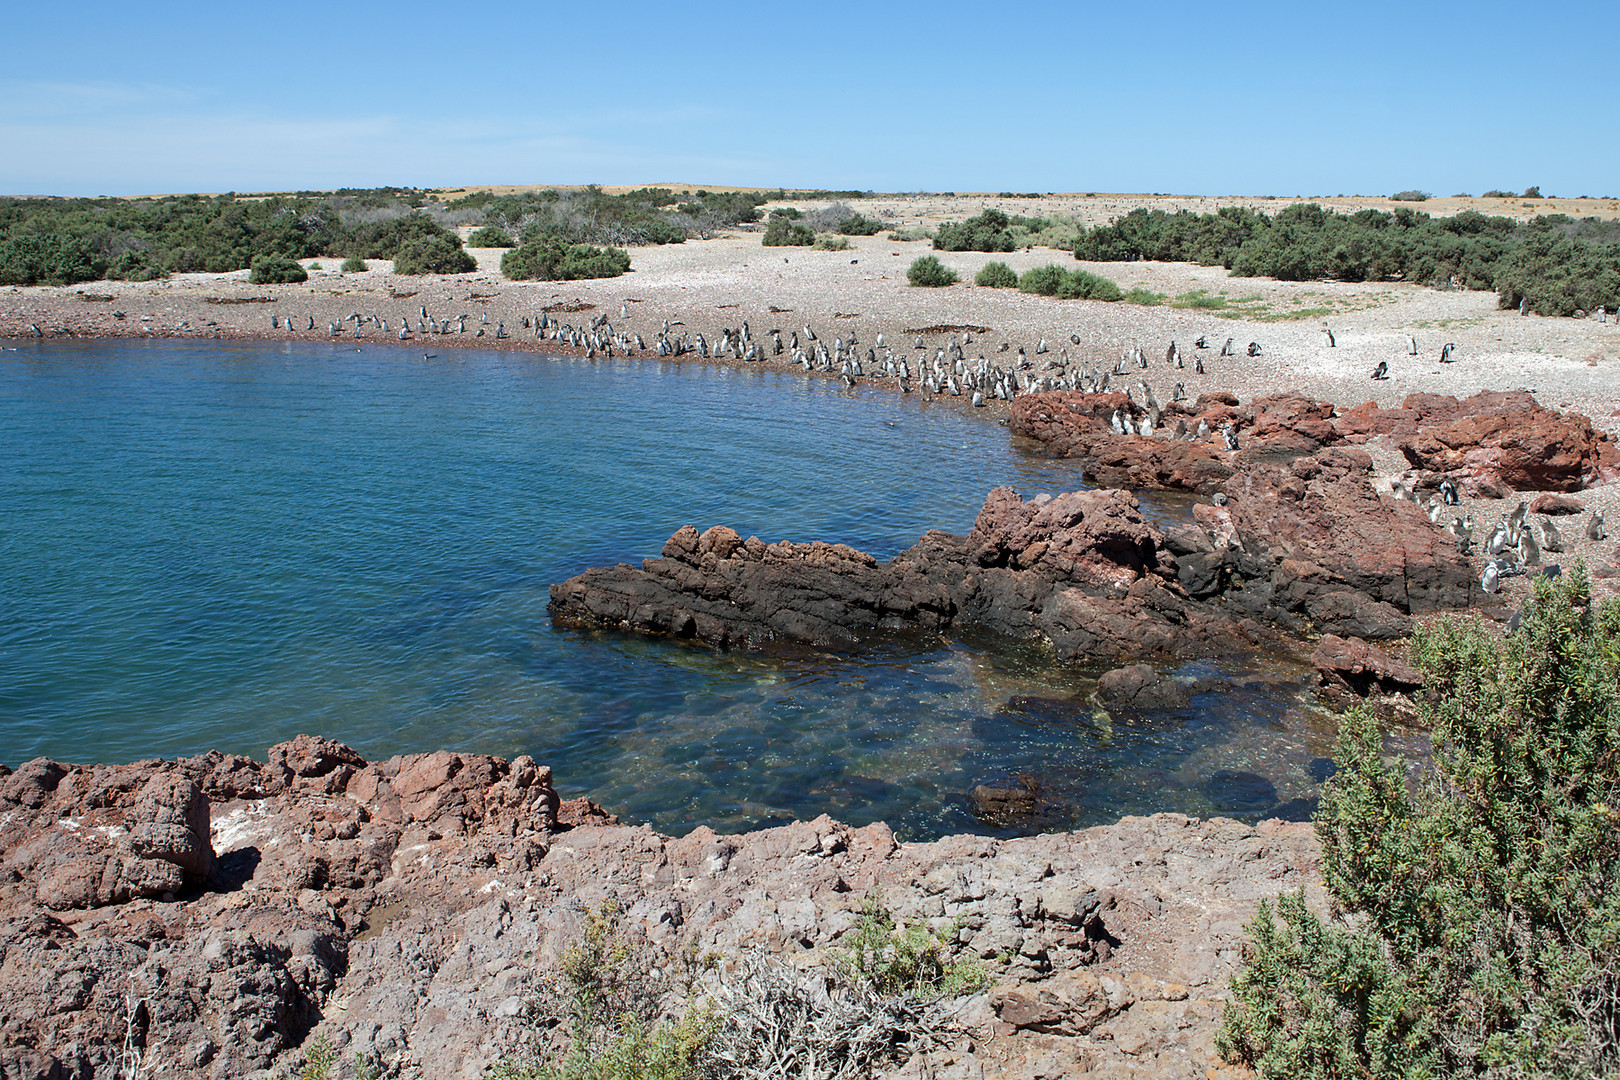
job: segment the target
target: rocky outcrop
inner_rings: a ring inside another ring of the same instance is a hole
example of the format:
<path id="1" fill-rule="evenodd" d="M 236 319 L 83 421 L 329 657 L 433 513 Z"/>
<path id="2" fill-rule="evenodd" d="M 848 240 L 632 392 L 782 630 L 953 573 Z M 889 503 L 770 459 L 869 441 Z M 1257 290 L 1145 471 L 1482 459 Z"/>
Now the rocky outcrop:
<path id="1" fill-rule="evenodd" d="M 1545 409 L 1527 391 L 1483 392 L 1462 400 L 1433 394 L 1411 394 L 1398 409 L 1383 409 L 1371 402 L 1347 411 L 1294 394 L 1273 395 L 1242 405 L 1202 396 L 1193 406 L 1175 402 L 1163 411 L 1161 428 L 1183 419 L 1196 432 L 1200 419 L 1209 425 L 1210 436 L 1198 442 L 1115 434 L 1110 423 L 1114 411 L 1139 420 L 1145 411 L 1121 393 L 1091 394 L 1057 391 L 1021 396 L 1014 401 L 1008 425 L 1014 434 L 1039 441 L 1051 455 L 1080 459 L 1088 481 L 1133 489 L 1177 489 L 1212 495 L 1243 463 L 1280 463 L 1346 442 L 1363 442 L 1376 435 L 1389 436 L 1414 468 L 1423 471 L 1431 487 L 1447 476 L 1466 492 L 1492 497 L 1505 490 L 1575 491 L 1614 470 L 1616 450 L 1585 416 Z M 1228 424 L 1239 434 L 1240 451 L 1226 451 L 1219 433 Z"/>
<path id="2" fill-rule="evenodd" d="M 582 800 L 559 802 L 543 765 L 446 751 L 368 763 L 342 744 L 306 738 L 272 748 L 270 764 L 224 754 L 123 766 L 72 766 L 38 760 L 0 783 L 0 1076 L 97 1078 L 142 1074 L 226 1078 L 266 1069 L 292 1073 L 315 1037 L 396 1077 L 474 1078 L 532 1034 L 522 1014 L 529 994 L 581 930 L 585 913 L 610 898 L 623 910 L 626 929 L 668 966 L 684 955 L 775 956 L 798 968 L 826 962 L 874 889 L 902 921 L 954 927 L 953 948 L 988 965 L 996 986 L 963 1003 L 953 1043 L 922 1066 L 937 1075 L 1025 1076 L 1111 1062 L 1170 1077 L 1203 1077 L 1225 983 L 1239 959 L 1244 925 L 1259 898 L 1304 885 L 1320 898 L 1316 843 L 1308 825 L 1271 822 L 1255 827 L 1165 814 L 1077 832 L 1004 840 L 965 835 L 923 844 L 899 843 L 881 823 L 856 829 L 824 818 L 732 837 L 701 828 L 679 839 L 620 824 Z M 56 867 L 36 856 L 87 832 L 101 854 L 191 867 L 179 893 L 66 893 L 47 884 Z M 122 846 L 139 826 L 147 856 Z M 216 853 L 212 874 L 200 874 L 204 844 Z"/>
<path id="3" fill-rule="evenodd" d="M 765 543 L 718 526 L 700 534 L 689 525 L 673 535 L 658 559 L 590 571 L 552 587 L 550 611 L 557 625 L 616 629 L 694 639 L 707 644 L 752 646 L 787 642 L 847 646 L 874 632 L 972 625 L 997 633 L 1049 641 L 1063 659 L 1124 656 L 1206 655 L 1229 650 L 1247 637 L 1219 613 L 1198 608 L 1176 584 L 1177 565 L 1160 532 L 1144 519 L 1134 498 L 1120 491 L 1088 491 L 1023 500 L 1009 488 L 992 491 L 967 537 L 933 532 L 887 564 L 837 543 Z"/>
<path id="4" fill-rule="evenodd" d="M 1527 391 L 1483 392 L 1460 402 L 1450 398 L 1426 400 L 1416 408 L 1418 432 L 1399 439 L 1397 446 L 1413 467 L 1455 477 L 1488 476 L 1514 490 L 1575 491 L 1596 479 L 1600 450 L 1598 437 L 1587 417 L 1542 408 Z"/>
<path id="5" fill-rule="evenodd" d="M 1144 519 L 1134 498 L 1121 491 L 1087 491 L 1023 500 L 1008 487 L 991 492 L 966 538 L 933 531 L 887 564 L 840 544 L 765 543 L 719 526 L 701 534 L 688 525 L 673 536 L 659 558 L 587 572 L 552 587 L 551 613 L 557 625 L 675 636 L 718 646 L 790 643 L 849 645 L 877 632 L 971 625 L 990 632 L 1049 642 L 1062 660 L 1209 656 L 1237 651 L 1271 639 L 1266 624 L 1383 640 L 1406 632 L 1410 614 L 1467 606 L 1475 583 L 1451 535 L 1433 525 L 1415 504 L 1380 495 L 1371 485 L 1371 457 L 1353 446 L 1328 446 L 1283 465 L 1245 461 L 1224 481 L 1225 506 L 1197 505 L 1194 523 L 1159 530 Z M 1291 433 L 1318 421 L 1303 411 L 1288 414 Z"/>
<path id="6" fill-rule="evenodd" d="M 1312 662 L 1317 672 L 1320 686 L 1333 698 L 1341 700 L 1377 693 L 1406 693 L 1421 687 L 1425 683 L 1422 674 L 1377 647 L 1357 638 L 1348 639 L 1330 634 L 1323 636 L 1312 654 Z"/>

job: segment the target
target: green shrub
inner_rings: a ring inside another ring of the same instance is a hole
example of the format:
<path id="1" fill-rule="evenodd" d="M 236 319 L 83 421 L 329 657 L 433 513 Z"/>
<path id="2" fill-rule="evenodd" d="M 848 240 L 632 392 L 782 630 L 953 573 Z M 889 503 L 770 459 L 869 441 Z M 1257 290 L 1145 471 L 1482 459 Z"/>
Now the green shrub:
<path id="1" fill-rule="evenodd" d="M 630 269 L 630 258 L 624 250 L 611 247 L 604 249 L 582 244 L 571 245 L 555 239 L 529 241 L 509 250 L 502 256 L 501 273 L 512 280 L 570 280 L 621 276 Z"/>
<path id="2" fill-rule="evenodd" d="M 817 235 L 813 246 L 816 250 L 831 251 L 845 251 L 851 248 L 849 241 L 842 236 L 827 234 Z"/>
<path id="3" fill-rule="evenodd" d="M 341 264 L 340 271 L 344 273 L 357 273 L 366 272 L 370 269 L 368 265 L 364 260 L 354 257 L 349 257 Z"/>
<path id="4" fill-rule="evenodd" d="M 950 943 L 962 926 L 959 922 L 937 932 L 920 923 L 900 927 L 878 892 L 867 894 L 853 929 L 834 953 L 835 972 L 848 984 L 882 996 L 901 995 L 925 1001 L 957 997 L 984 988 L 991 981 L 982 964 L 972 957 L 950 958 Z"/>
<path id="5" fill-rule="evenodd" d="M 977 216 L 961 222 L 942 224 L 935 233 L 933 244 L 935 250 L 952 251 L 1012 252 L 1017 245 L 1009 227 L 1012 222 L 1005 213 L 994 209 L 986 209 Z"/>
<path id="6" fill-rule="evenodd" d="M 466 241 L 468 247 L 489 248 L 509 248 L 517 246 L 517 242 L 507 230 L 494 225 L 486 225 L 472 232 Z"/>
<path id="7" fill-rule="evenodd" d="M 459 238 L 447 231 L 408 242 L 394 256 L 394 273 L 406 275 L 433 274 L 458 274 L 476 269 L 476 261 L 463 249 Z"/>
<path id="8" fill-rule="evenodd" d="M 975 278 L 975 284 L 986 287 L 997 288 L 1007 288 L 1016 287 L 1019 283 L 1018 275 L 1006 264 L 996 260 L 985 265 L 978 273 Z"/>
<path id="9" fill-rule="evenodd" d="M 912 286 L 929 287 L 941 287 L 956 284 L 959 278 L 955 271 L 943 265 L 934 255 L 920 257 L 913 261 L 907 272 L 908 281 Z"/>
<path id="10" fill-rule="evenodd" d="M 874 235 L 885 228 L 885 223 L 880 220 L 866 217 L 857 212 L 839 221 L 836 230 L 839 234 L 847 236 L 869 236 Z"/>
<path id="11" fill-rule="evenodd" d="M 1225 295 L 1210 295 L 1207 290 L 1197 290 L 1177 296 L 1171 303 L 1171 306 L 1184 309 L 1211 310 L 1225 310 L 1229 304 Z"/>
<path id="12" fill-rule="evenodd" d="M 926 228 L 919 226 L 908 229 L 897 229 L 890 232 L 887 239 L 898 242 L 914 242 L 932 239 L 932 235 Z"/>
<path id="13" fill-rule="evenodd" d="M 809 227 L 799 224 L 784 216 L 772 216 L 769 221 L 763 237 L 763 246 L 811 246 L 815 241 L 815 234 Z"/>
<path id="14" fill-rule="evenodd" d="M 1062 299 L 1086 299 L 1113 302 L 1121 300 L 1123 295 L 1117 285 L 1107 278 L 1082 270 L 1073 270 L 1065 273 L 1055 295 Z"/>
<path id="15" fill-rule="evenodd" d="M 1263 1077 L 1600 1076 L 1620 1071 L 1620 665 L 1620 599 L 1593 605 L 1584 564 L 1555 581 L 1539 577 L 1518 629 L 1502 637 L 1476 619 L 1444 618 L 1414 630 L 1411 652 L 1427 683 L 1416 703 L 1422 723 L 1433 730 L 1433 772 L 1415 779 L 1384 759 L 1381 735 L 1369 709 L 1349 713 L 1340 728 L 1337 774 L 1326 784 L 1316 821 L 1325 880 L 1337 917 L 1327 923 L 1306 908 L 1301 893 L 1262 907 L 1251 927 L 1246 964 L 1234 978 L 1218 1047 L 1229 1061 L 1251 1064 Z"/>
<path id="16" fill-rule="evenodd" d="M 297 283 L 307 281 L 308 275 L 305 269 L 296 261 L 281 255 L 263 255 L 253 258 L 249 281 L 254 284 L 270 284 Z"/>
<path id="17" fill-rule="evenodd" d="M 1056 266 L 1048 264 L 1025 271 L 1019 279 L 1018 286 L 1021 292 L 1050 296 L 1056 296 L 1065 276 L 1064 270 Z"/>
<path id="18" fill-rule="evenodd" d="M 1137 285 L 1126 292 L 1123 297 L 1126 302 L 1146 306 L 1158 306 L 1164 304 L 1168 299 L 1167 295 L 1155 292 L 1143 286 Z"/>
<path id="19" fill-rule="evenodd" d="M 489 1072 L 490 1080 L 693 1080 L 707 1073 L 722 1020 L 702 1005 L 673 1020 L 659 1020 L 658 981 L 645 957 L 627 941 L 620 928 L 621 912 L 611 900 L 587 915 L 583 938 L 565 948 L 559 964 L 559 978 L 543 997 L 546 1022 L 565 1028 L 568 1047 L 551 1062 L 528 1062 L 506 1058 Z"/>
<path id="20" fill-rule="evenodd" d="M 318 262 L 312 262 L 306 269 L 312 271 L 323 269 L 322 265 Z"/>
<path id="21" fill-rule="evenodd" d="M 1394 201 L 1411 201 L 1418 202 L 1425 201 L 1433 196 L 1429 193 L 1414 189 L 1409 189 L 1392 194 L 1391 199 Z"/>

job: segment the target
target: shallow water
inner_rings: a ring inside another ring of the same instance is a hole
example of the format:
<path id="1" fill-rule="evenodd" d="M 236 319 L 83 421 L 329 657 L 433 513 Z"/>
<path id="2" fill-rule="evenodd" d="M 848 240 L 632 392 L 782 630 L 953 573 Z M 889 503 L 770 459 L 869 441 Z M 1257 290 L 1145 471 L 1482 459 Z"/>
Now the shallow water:
<path id="1" fill-rule="evenodd" d="M 253 754 L 300 731 L 340 738 L 371 758 L 443 747 L 508 755 L 527 753 L 553 766 L 564 794 L 588 793 L 617 813 L 678 833 L 701 823 L 728 830 L 825 812 L 857 824 L 885 818 L 907 837 L 996 828 L 970 815 L 964 794 L 975 785 L 1038 776 L 1047 826 L 1090 823 L 1161 808 L 1252 817 L 1313 794 L 1333 728 L 1284 684 L 1199 696 L 1189 709 L 1153 717 L 1108 716 L 1085 702 L 1094 680 L 1053 666 L 1039 650 L 971 640 L 887 639 L 855 655 L 718 653 L 667 642 L 552 630 L 547 586 L 590 566 L 651 556 L 680 524 L 727 524 L 766 539 L 836 539 L 888 558 L 934 527 L 966 532 L 990 487 L 1008 482 L 1027 495 L 1079 487 L 1075 467 L 1022 453 L 998 425 L 917 399 L 786 372 L 643 360 L 594 361 L 457 350 L 425 362 L 419 349 L 314 344 L 109 341 L 39 344 L 0 354 L 0 557 L 0 759 L 129 760 L 218 749 Z M 1170 519 L 1184 510 L 1167 504 L 1149 510 Z"/>

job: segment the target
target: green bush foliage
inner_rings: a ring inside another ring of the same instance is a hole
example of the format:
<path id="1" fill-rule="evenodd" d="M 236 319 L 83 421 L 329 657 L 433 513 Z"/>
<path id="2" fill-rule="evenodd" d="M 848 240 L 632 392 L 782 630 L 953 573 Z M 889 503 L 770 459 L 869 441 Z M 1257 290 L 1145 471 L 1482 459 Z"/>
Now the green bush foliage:
<path id="1" fill-rule="evenodd" d="M 1018 287 L 1023 292 L 1056 297 L 1063 299 L 1085 299 L 1116 301 L 1123 299 L 1123 294 L 1113 282 L 1098 275 L 1082 270 L 1066 271 L 1059 267 L 1049 264 L 1025 272 L 1018 280 Z"/>
<path id="2" fill-rule="evenodd" d="M 476 269 L 476 261 L 464 250 L 458 237 L 451 233 L 446 232 L 406 243 L 394 256 L 394 272 L 403 275 L 438 274 L 458 274 Z"/>
<path id="3" fill-rule="evenodd" d="M 902 995 L 925 1001 L 957 997 L 989 986 L 990 979 L 982 964 L 972 957 L 951 957 L 950 941 L 961 928 L 960 922 L 937 932 L 922 924 L 898 925 L 879 892 L 868 893 L 853 929 L 843 940 L 833 959 L 836 973 L 848 984 L 870 990 L 879 996 Z"/>
<path id="4" fill-rule="evenodd" d="M 550 1021 L 565 1025 L 567 1048 L 552 1061 L 535 1063 L 506 1059 L 488 1073 L 492 1080 L 685 1080 L 707 1074 L 721 1020 L 709 1009 L 700 1006 L 671 1021 L 658 1019 L 657 987 L 645 959 L 629 944 L 620 928 L 621 912 L 610 900 L 588 914 L 582 938 L 566 948 L 560 960 L 558 984 L 550 990 Z"/>
<path id="5" fill-rule="evenodd" d="M 531 240 L 506 252 L 502 257 L 501 270 L 503 275 L 514 280 L 570 280 L 621 276 L 630 269 L 629 254 L 621 249 L 610 247 L 605 249 L 583 244 L 568 244 L 556 239 Z"/>
<path id="6" fill-rule="evenodd" d="M 349 257 L 343 261 L 340 267 L 340 271 L 344 273 L 358 273 L 369 271 L 369 266 L 364 260 L 354 257 Z"/>
<path id="7" fill-rule="evenodd" d="M 1057 266 L 1049 264 L 1026 271 L 1019 278 L 1018 287 L 1022 292 L 1040 295 L 1056 296 L 1065 276 L 1065 272 Z"/>
<path id="8" fill-rule="evenodd" d="M 1429 193 L 1414 189 L 1410 189 L 1394 193 L 1391 197 L 1392 201 L 1409 201 L 1418 202 L 1425 201 L 1433 196 Z"/>
<path id="9" fill-rule="evenodd" d="M 811 246 L 815 241 L 815 234 L 812 229 L 784 216 L 772 216 L 769 221 L 762 242 L 764 246 Z"/>
<path id="10" fill-rule="evenodd" d="M 253 258 L 249 281 L 254 284 L 272 284 L 295 283 L 307 281 L 308 273 L 298 262 L 280 255 L 263 255 Z"/>
<path id="11" fill-rule="evenodd" d="M 955 271 L 943 265 L 934 255 L 920 257 L 912 262 L 907 271 L 908 282 L 913 286 L 928 287 L 943 287 L 957 283 L 959 278 Z"/>
<path id="12" fill-rule="evenodd" d="M 493 225 L 485 225 L 471 233 L 466 242 L 468 247 L 491 248 L 509 248 L 517 246 L 517 242 L 506 229 Z"/>
<path id="13" fill-rule="evenodd" d="M 992 261 L 984 266 L 975 277 L 975 284 L 986 287 L 999 288 L 1008 288 L 1017 287 L 1019 283 L 1018 275 L 1007 264 L 997 261 Z"/>
<path id="14" fill-rule="evenodd" d="M 1316 823 L 1335 919 L 1322 921 L 1297 893 L 1260 908 L 1217 1044 L 1229 1061 L 1249 1063 L 1264 1077 L 1601 1076 L 1620 1068 L 1620 600 L 1592 604 L 1585 567 L 1580 565 L 1557 581 L 1540 578 L 1516 630 L 1502 638 L 1476 620 L 1441 619 L 1413 633 L 1413 657 L 1428 681 L 1417 708 L 1433 734 L 1434 771 L 1413 784 L 1404 769 L 1383 760 L 1380 734 L 1370 710 L 1351 712 L 1340 727 L 1338 773 L 1326 784 Z"/>
<path id="15" fill-rule="evenodd" d="M 1158 293 L 1143 286 L 1138 285 L 1125 292 L 1123 299 L 1127 302 L 1145 306 L 1160 306 L 1168 300 L 1167 294 Z"/>
<path id="16" fill-rule="evenodd" d="M 1121 300 L 1123 295 L 1120 289 L 1109 279 L 1083 270 L 1073 270 L 1065 273 L 1056 294 L 1061 299 L 1088 299 L 1112 302 Z"/>
<path id="17" fill-rule="evenodd" d="M 1496 291 L 1501 307 L 1515 307 L 1527 299 L 1530 309 L 1545 315 L 1570 315 L 1604 304 L 1612 310 L 1620 305 L 1620 241 L 1603 221 L 1548 214 L 1523 223 L 1470 211 L 1438 219 L 1406 206 L 1389 213 L 1371 209 L 1343 216 L 1313 204 L 1295 204 L 1271 216 L 1236 206 L 1205 214 L 1139 209 L 1087 232 L 1073 245 L 1076 258 L 1089 261 L 1175 261 L 1224 266 L 1236 276 L 1262 276 L 1295 281 L 1324 279 L 1452 283 L 1471 289 Z"/>
<path id="18" fill-rule="evenodd" d="M 851 248 L 849 241 L 842 236 L 829 234 L 824 234 L 816 237 L 813 247 L 817 250 L 830 251 L 845 251 Z"/>
<path id="19" fill-rule="evenodd" d="M 962 222 L 946 223 L 940 226 L 934 235 L 933 246 L 935 250 L 957 251 L 1010 252 L 1016 249 L 1017 245 L 1009 227 L 1013 221 L 1004 213 L 995 209 L 986 209 L 978 215 Z"/>

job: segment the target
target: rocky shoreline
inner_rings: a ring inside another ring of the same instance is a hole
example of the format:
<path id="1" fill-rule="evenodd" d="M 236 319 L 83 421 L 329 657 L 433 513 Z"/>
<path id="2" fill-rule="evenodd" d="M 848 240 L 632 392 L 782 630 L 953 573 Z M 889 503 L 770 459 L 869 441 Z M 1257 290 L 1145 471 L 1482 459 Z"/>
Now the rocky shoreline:
<path id="1" fill-rule="evenodd" d="M 1211 1046 L 1225 983 L 1240 958 L 1243 927 L 1259 898 L 1302 886 L 1320 900 L 1316 841 L 1305 823 L 1200 821 L 1168 813 L 1081 831 L 1005 840 L 963 835 L 929 843 L 898 843 L 882 823 L 855 829 L 824 818 L 732 837 L 701 828 L 679 840 L 620 823 L 585 800 L 559 801 L 547 769 L 532 762 L 442 751 L 368 763 L 342 744 L 304 736 L 269 749 L 266 762 L 216 753 L 181 760 L 76 767 L 39 759 L 0 777 L 0 1076 L 54 1078 L 147 1075 L 218 1078 L 297 1070 L 315 1039 L 390 1075 L 473 1078 L 527 1039 L 526 998 L 603 899 L 617 901 L 628 929 L 666 963 L 693 949 L 718 956 L 720 971 L 760 956 L 812 971 L 851 927 L 865 897 L 878 891 L 899 919 L 955 928 L 955 948 L 984 962 L 994 985 L 960 1003 L 943 1045 L 894 1075 L 947 1077 L 1066 1075 L 1203 1077 L 1220 1066 Z"/>

